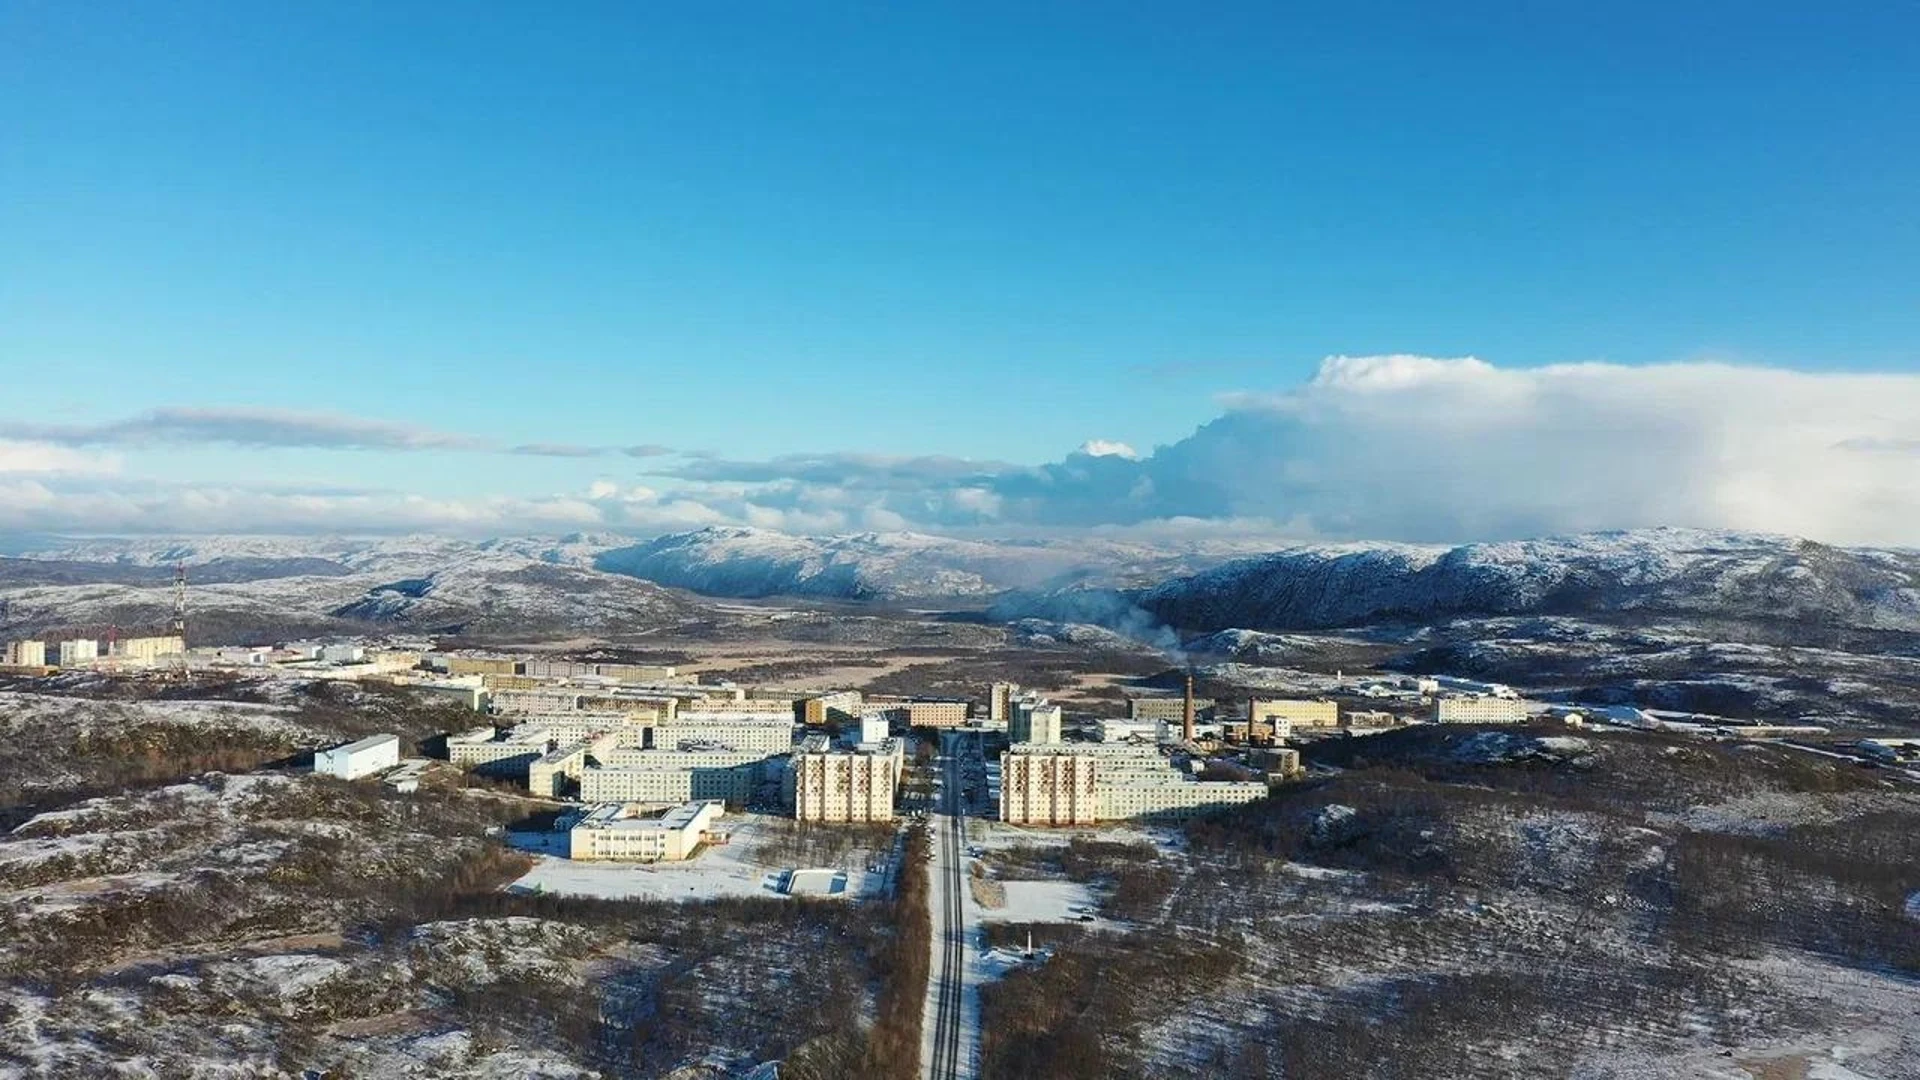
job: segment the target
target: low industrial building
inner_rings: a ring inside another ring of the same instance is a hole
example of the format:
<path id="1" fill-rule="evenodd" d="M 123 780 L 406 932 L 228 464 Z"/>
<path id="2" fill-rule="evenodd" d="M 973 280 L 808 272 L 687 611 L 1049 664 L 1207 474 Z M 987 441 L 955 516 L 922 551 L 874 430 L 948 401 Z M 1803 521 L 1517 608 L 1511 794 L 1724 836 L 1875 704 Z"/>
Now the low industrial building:
<path id="1" fill-rule="evenodd" d="M 607 805 L 594 808 L 569 830 L 569 852 L 572 859 L 646 862 L 679 861 L 691 857 L 710 834 L 711 826 L 723 813 L 724 804 L 710 799 L 682 803 L 658 817 L 641 816 L 645 808 L 633 805 Z"/>
<path id="2" fill-rule="evenodd" d="M 313 769 L 316 774 L 351 780 L 374 774 L 397 765 L 400 759 L 400 745 L 397 736 L 390 734 L 379 734 L 315 753 Z"/>
<path id="3" fill-rule="evenodd" d="M 1525 702 L 1511 698 L 1488 696 L 1449 696 L 1435 699 L 1433 709 L 1433 720 L 1437 723 L 1468 724 L 1519 724 L 1529 720 Z"/>
<path id="4" fill-rule="evenodd" d="M 895 795 L 903 765 L 903 746 L 898 740 L 888 739 L 849 751 L 830 749 L 824 736 L 813 736 L 792 759 L 793 812 L 797 820 L 840 823 L 893 820 Z"/>

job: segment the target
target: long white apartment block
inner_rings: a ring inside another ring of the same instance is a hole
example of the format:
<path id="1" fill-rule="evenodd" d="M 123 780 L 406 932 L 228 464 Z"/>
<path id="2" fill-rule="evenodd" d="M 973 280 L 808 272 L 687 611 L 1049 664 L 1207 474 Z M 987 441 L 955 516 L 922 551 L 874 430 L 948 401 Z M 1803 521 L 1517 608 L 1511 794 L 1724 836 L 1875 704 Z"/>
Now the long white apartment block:
<path id="1" fill-rule="evenodd" d="M 795 724 L 790 714 L 761 714 L 727 711 L 683 711 L 669 721 L 649 725 L 652 734 L 648 744 L 656 748 L 669 749 L 686 742 L 717 743 L 739 750 L 755 750 L 765 754 L 788 753 L 793 747 Z"/>
<path id="2" fill-rule="evenodd" d="M 522 724 L 505 732 L 498 732 L 492 727 L 481 727 L 447 736 L 448 759 L 455 765 L 465 768 L 510 774 L 524 772 L 551 750 L 554 737 L 544 726 Z"/>
<path id="3" fill-rule="evenodd" d="M 1451 696 L 1438 698 L 1434 702 L 1433 720 L 1438 723 L 1481 724 L 1515 724 L 1527 722 L 1528 717 L 1526 702 L 1510 698 L 1489 696 Z"/>
<path id="4" fill-rule="evenodd" d="M 1001 820 L 1018 825 L 1084 825 L 1136 818 L 1178 818 L 1220 807 L 1250 802 L 1267 795 L 1267 784 L 1257 781 L 1201 781 L 1182 774 L 1155 747 L 1120 744 L 1014 744 L 1001 758 Z"/>
<path id="5" fill-rule="evenodd" d="M 582 802 L 680 803 L 695 799 L 716 799 L 736 803 L 750 800 L 767 770 L 767 756 L 759 752 L 718 749 L 692 751 L 615 749 L 603 760 L 588 761 L 578 777 Z"/>
<path id="6" fill-rule="evenodd" d="M 44 667 L 47 661 L 46 641 L 31 639 L 7 641 L 4 646 L 4 652 L 0 654 L 0 665 L 26 667 Z"/>

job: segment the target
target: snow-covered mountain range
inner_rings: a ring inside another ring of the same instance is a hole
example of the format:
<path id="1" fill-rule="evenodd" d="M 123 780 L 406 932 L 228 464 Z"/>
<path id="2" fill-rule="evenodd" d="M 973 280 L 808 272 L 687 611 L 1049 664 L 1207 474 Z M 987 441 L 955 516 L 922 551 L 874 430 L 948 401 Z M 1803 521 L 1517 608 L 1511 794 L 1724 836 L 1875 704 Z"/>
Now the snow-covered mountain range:
<path id="1" fill-rule="evenodd" d="M 1232 562 L 1154 586 L 1132 597 L 1142 609 L 1163 622 L 1186 629 L 1318 629 L 1383 622 L 1426 622 L 1463 617 L 1527 614 L 1593 616 L 1681 616 L 1702 619 L 1816 624 L 1920 632 L 1920 553 L 1832 547 L 1791 537 L 1675 529 L 1653 529 L 1519 542 L 1475 544 L 1450 548 L 1383 545 L 1306 547 Z"/>
<path id="2" fill-rule="evenodd" d="M 593 563 L 601 569 L 709 594 L 736 597 L 794 596 L 842 601 L 925 602 L 981 600 L 1019 589 L 1044 590 L 1071 587 L 1142 587 L 1258 549 L 1252 542 L 1230 539 L 1176 546 L 1077 538 L 1016 541 L 959 539 L 904 532 L 821 536 L 798 536 L 751 528 L 712 527 L 602 552 Z"/>
<path id="3" fill-rule="evenodd" d="M 778 597 L 889 604 L 989 606 L 995 616 L 1100 624 L 1144 638 L 1166 625 L 1191 634 L 1233 629 L 1280 631 L 1517 615 L 1674 618 L 1920 632 L 1920 552 L 1836 548 L 1790 537 L 1666 529 L 1451 547 L 1386 544 L 1315 545 L 1251 555 L 1244 539 L 1170 546 L 1086 538 L 1007 541 L 958 539 L 907 533 L 801 536 L 744 528 L 709 528 L 638 542 L 609 534 L 465 541 L 434 537 L 363 539 L 260 537 L 50 541 L 0 564 L 0 599 L 7 600 L 9 625 L 129 622 L 165 616 L 172 564 L 187 565 L 197 610 L 225 610 L 239 617 L 415 629 L 481 625 L 586 632 L 669 624 L 696 613 L 700 602 L 670 588 L 729 598 Z"/>

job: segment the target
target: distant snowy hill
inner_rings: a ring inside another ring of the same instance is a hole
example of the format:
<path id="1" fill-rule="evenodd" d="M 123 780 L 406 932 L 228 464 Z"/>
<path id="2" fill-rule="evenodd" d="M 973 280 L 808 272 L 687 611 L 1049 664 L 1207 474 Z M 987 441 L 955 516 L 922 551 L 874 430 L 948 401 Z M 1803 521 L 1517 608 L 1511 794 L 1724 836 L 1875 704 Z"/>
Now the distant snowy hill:
<path id="1" fill-rule="evenodd" d="M 1452 548 L 1372 545 L 1306 547 L 1232 562 L 1152 587 L 1131 597 L 1147 614 L 1185 630 L 1206 631 L 1233 628 L 1264 630 L 1318 629 L 1393 621 L 1428 622 L 1459 617 L 1527 614 L 1588 616 L 1638 614 L 1738 621 L 1798 622 L 1905 631 L 1920 630 L 1920 553 L 1836 548 L 1790 537 L 1672 529 L 1656 529 L 1521 542 L 1476 544 Z"/>
<path id="2" fill-rule="evenodd" d="M 0 559 L 0 596 L 6 616 L 0 632 L 159 626 L 171 617 L 173 564 L 187 566 L 190 616 L 198 641 L 217 643 L 313 633 L 385 630 L 500 636 L 633 631 L 677 623 L 698 614 L 696 604 L 658 585 L 591 569 L 592 556 L 620 539 L 576 536 L 561 538 L 517 538 L 472 542 L 422 536 L 363 540 L 256 537 L 61 542 L 29 553 L 30 558 Z"/>
<path id="3" fill-rule="evenodd" d="M 750 528 L 713 527 L 660 537 L 642 544 L 605 551 L 595 561 L 596 568 L 713 595 L 744 598 L 788 596 L 854 601 L 928 601 L 984 599 L 1017 589 L 1054 589 L 1076 584 L 1137 588 L 1250 551 L 1249 543 L 1224 541 L 1210 545 L 1173 548 L 1099 540 L 987 541 L 957 539 L 902 532 L 823 536 L 797 536 Z"/>

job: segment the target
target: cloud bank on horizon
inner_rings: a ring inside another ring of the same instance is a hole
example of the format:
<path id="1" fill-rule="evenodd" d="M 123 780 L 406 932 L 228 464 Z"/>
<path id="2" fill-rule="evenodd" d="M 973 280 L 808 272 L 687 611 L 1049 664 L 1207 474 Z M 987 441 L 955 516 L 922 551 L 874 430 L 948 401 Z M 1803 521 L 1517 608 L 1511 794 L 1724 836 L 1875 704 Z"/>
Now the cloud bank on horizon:
<path id="1" fill-rule="evenodd" d="M 1593 362 L 1510 369 L 1479 360 L 1394 356 L 1328 357 L 1312 380 L 1286 391 L 1226 395 L 1220 415 L 1183 439 L 1141 455 L 1123 442 L 1093 437 L 1058 461 L 1035 466 L 944 457 L 830 451 L 750 461 L 650 447 L 581 447 L 559 442 L 499 447 L 471 437 L 384 422 L 259 410 L 156 410 L 120 423 L 70 429 L 0 421 L 0 529 L 90 532 L 543 532 L 605 529 L 647 534 L 724 523 L 804 532 L 905 529 L 992 534 L 1089 529 L 1190 535 L 1223 526 L 1293 538 L 1451 542 L 1665 525 L 1788 533 L 1848 544 L 1920 545 L 1920 375 L 1820 374 L 1713 363 L 1626 366 Z M 454 499 L 403 491 L 245 489 L 213 483 L 140 481 L 124 475 L 114 448 L 161 441 L 387 451 L 492 452 L 553 457 L 631 457 L 632 476 L 601 478 L 578 492 Z"/>

